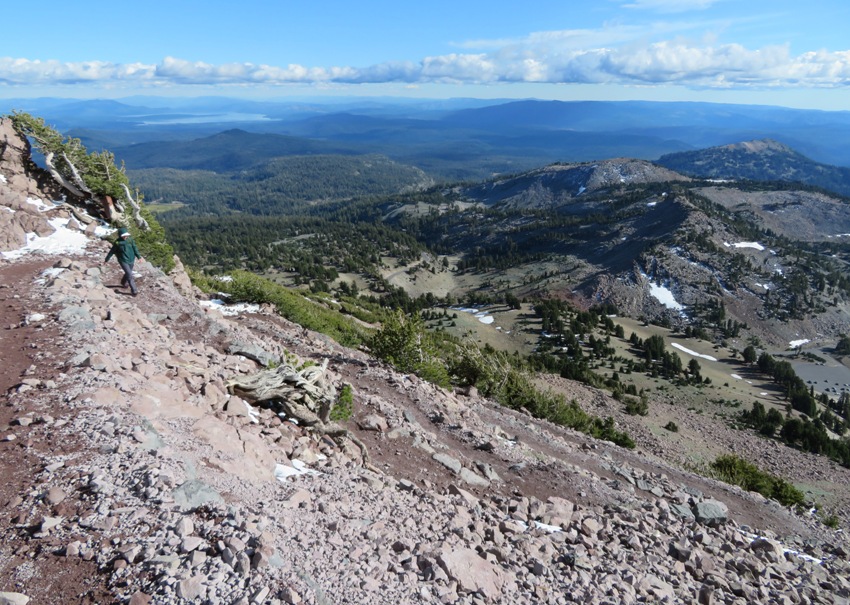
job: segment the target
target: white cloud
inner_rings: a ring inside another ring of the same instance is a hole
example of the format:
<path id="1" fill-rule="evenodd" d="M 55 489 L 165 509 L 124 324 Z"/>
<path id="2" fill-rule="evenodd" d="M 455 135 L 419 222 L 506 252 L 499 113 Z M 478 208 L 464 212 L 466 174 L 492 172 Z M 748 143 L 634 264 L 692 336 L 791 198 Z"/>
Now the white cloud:
<path id="1" fill-rule="evenodd" d="M 651 42 L 632 27 L 608 27 L 598 30 L 571 30 L 534 33 L 522 40 L 481 40 L 468 43 L 468 48 L 478 48 L 480 52 L 462 52 L 426 57 L 418 62 L 386 62 L 364 67 L 341 66 L 310 67 L 294 64 L 281 66 L 246 63 L 213 64 L 166 57 L 159 64 L 43 61 L 18 58 L 0 58 L 0 84 L 15 86 L 54 84 L 154 85 L 159 86 L 212 85 L 249 85 L 402 83 L 411 85 L 448 82 L 473 84 L 508 83 L 550 83 L 652 85 L 680 84 L 697 88 L 838 88 L 850 85 L 850 51 L 815 51 L 793 56 L 788 46 L 782 45 L 751 49 L 739 44 L 717 44 L 711 37 L 698 43 L 675 37 Z M 656 24 L 652 37 L 693 26 Z"/>

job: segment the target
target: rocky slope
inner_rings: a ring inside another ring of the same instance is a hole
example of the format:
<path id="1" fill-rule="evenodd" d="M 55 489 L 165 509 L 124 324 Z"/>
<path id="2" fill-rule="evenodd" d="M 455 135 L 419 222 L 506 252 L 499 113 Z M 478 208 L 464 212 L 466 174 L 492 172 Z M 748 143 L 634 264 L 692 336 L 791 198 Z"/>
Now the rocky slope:
<path id="1" fill-rule="evenodd" d="M 62 251 L 46 246 L 27 255 L 5 254 L 0 261 L 0 346 L 4 352 L 0 438 L 4 481 L 0 482 L 0 603 L 197 603 L 223 604 L 334 603 L 846 603 L 850 597 L 850 545 L 843 535 L 754 495 L 684 471 L 664 461 L 664 447 L 650 435 L 642 435 L 638 451 L 628 451 L 502 408 L 477 396 L 444 391 L 282 319 L 267 310 L 229 317 L 200 305 L 181 272 L 169 276 L 144 263 L 137 265 L 141 295 L 133 298 L 117 287 L 118 267 L 101 263 L 108 247 L 65 206 L 56 207 L 20 155 L 26 147 L 7 132 L 0 148 L 0 214 L 5 234 L 37 223 L 45 241 L 70 226 L 85 241 Z M 293 422 L 272 405 L 250 406 L 227 390 L 228 381 L 260 372 L 259 359 L 328 363 L 326 379 L 338 387 L 349 383 L 355 391 L 355 413 L 348 427 L 370 449 L 369 469 L 349 440 L 334 441 Z M 850 474 L 824 460 L 792 453 L 846 486 Z M 611 403 L 603 393 L 576 386 L 582 404 L 597 412 Z M 7 238 L 6 251 L 38 241 Z M 712 425 L 712 438 L 725 439 L 734 431 Z"/>

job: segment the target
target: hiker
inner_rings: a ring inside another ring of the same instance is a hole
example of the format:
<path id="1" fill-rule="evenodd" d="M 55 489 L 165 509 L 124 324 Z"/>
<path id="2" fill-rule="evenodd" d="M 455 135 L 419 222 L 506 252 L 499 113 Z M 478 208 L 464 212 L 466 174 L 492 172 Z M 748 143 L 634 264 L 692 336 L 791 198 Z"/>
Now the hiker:
<path id="1" fill-rule="evenodd" d="M 136 258 L 143 262 L 145 260 L 140 254 L 134 240 L 129 232 L 126 228 L 122 227 L 118 229 L 118 239 L 112 246 L 104 261 L 108 262 L 111 257 L 115 255 L 124 273 L 121 282 L 121 287 L 129 286 L 133 296 L 137 295 L 137 290 L 133 275 L 133 266 Z"/>

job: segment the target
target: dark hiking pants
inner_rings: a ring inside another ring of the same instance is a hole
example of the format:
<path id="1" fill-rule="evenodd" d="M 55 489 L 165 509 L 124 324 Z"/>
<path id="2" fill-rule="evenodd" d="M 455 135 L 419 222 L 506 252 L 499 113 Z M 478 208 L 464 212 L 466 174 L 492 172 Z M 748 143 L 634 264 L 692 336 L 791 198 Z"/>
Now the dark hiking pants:
<path id="1" fill-rule="evenodd" d="M 121 282 L 122 287 L 129 285 L 132 294 L 136 294 L 137 290 L 133 275 L 133 264 L 129 263 L 119 262 L 120 265 L 124 273 Z"/>

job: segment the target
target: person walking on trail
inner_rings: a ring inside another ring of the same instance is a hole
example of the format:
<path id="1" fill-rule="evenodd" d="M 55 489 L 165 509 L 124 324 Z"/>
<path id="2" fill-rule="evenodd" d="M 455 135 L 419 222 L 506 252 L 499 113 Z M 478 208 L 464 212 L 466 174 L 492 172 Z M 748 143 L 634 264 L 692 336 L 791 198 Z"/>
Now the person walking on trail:
<path id="1" fill-rule="evenodd" d="M 125 287 L 129 285 L 132 295 L 136 296 L 138 293 L 133 274 L 133 269 L 134 263 L 137 258 L 141 261 L 145 261 L 139 252 L 136 243 L 127 229 L 122 227 L 118 231 L 118 239 L 112 246 L 104 261 L 108 262 L 110 258 L 114 255 L 118 261 L 124 273 L 121 282 L 121 287 Z"/>

